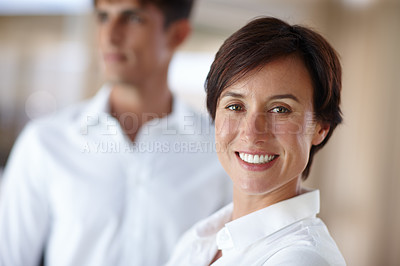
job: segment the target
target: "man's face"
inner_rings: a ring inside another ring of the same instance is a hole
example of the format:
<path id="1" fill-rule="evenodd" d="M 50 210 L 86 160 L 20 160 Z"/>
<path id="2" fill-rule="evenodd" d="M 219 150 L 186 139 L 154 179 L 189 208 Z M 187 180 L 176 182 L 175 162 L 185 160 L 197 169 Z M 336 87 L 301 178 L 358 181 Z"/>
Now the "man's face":
<path id="1" fill-rule="evenodd" d="M 150 4 L 142 7 L 137 0 L 121 0 L 115 1 L 99 0 L 96 6 L 97 14 L 98 34 L 100 50 L 105 66 L 105 71 L 106 77 L 109 81 L 127 83 L 139 87 L 149 80 L 156 76 L 162 75 L 166 75 L 172 52 L 170 45 L 168 30 L 164 28 L 164 16 L 158 8 Z"/>

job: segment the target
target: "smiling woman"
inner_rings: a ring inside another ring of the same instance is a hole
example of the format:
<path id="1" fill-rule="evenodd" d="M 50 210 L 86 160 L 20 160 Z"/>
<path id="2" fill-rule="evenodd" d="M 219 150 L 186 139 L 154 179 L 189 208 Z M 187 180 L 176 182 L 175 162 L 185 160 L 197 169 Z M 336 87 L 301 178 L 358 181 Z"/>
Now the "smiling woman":
<path id="1" fill-rule="evenodd" d="M 335 51 L 321 35 L 307 28 L 298 25 L 293 26 L 274 18 L 259 18 L 246 25 L 226 40 L 218 52 L 212 65 L 206 81 L 207 107 L 215 122 L 217 151 L 219 160 L 233 182 L 233 202 L 210 217 L 200 222 L 187 232 L 176 248 L 169 265 L 319 265 L 345 265 L 345 261 L 323 222 L 315 216 L 319 211 L 319 191 L 302 188 L 301 181 L 307 178 L 315 152 L 323 147 L 342 118 L 340 109 L 341 67 Z"/>
<path id="2" fill-rule="evenodd" d="M 329 125 L 313 120 L 312 82 L 305 65 L 299 57 L 294 55 L 275 60 L 254 73 L 249 73 L 247 77 L 226 88 L 221 95 L 217 106 L 215 122 L 216 130 L 216 140 L 218 147 L 222 149 L 219 153 L 219 159 L 235 185 L 235 194 L 239 197 L 246 195 L 265 195 L 264 200 L 258 202 L 262 205 L 254 208 L 259 209 L 266 204 L 270 205 L 278 201 L 292 197 L 298 194 L 298 177 L 307 165 L 311 146 L 320 144 L 329 130 Z M 234 218 L 252 212 L 246 208 L 239 213 L 234 213 Z M 260 162 L 260 157 L 265 159 Z"/>

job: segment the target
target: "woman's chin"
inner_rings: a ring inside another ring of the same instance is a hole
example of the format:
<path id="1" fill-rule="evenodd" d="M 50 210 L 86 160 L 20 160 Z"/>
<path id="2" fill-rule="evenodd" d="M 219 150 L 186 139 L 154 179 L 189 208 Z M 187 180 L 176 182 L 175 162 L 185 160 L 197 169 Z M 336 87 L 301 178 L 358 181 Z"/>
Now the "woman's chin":
<path id="1" fill-rule="evenodd" d="M 253 180 L 243 180 L 239 182 L 238 186 L 236 186 L 239 190 L 241 194 L 254 195 L 261 195 L 266 194 L 271 191 L 271 185 L 261 181 Z"/>

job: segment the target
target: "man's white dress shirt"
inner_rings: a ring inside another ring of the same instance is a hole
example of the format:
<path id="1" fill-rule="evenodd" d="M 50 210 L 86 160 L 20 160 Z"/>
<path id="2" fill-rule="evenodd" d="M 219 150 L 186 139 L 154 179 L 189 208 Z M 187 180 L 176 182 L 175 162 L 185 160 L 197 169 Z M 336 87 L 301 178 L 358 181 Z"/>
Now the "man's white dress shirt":
<path id="1" fill-rule="evenodd" d="M 193 226 L 181 239 L 176 247 L 168 266 L 182 266 L 186 265 L 197 266 L 209 265 L 215 256 L 218 249 L 222 251 L 222 257 L 212 264 L 213 266 L 232 265 L 254 266 L 258 265 L 271 266 L 282 265 L 305 266 L 346 265 L 345 261 L 325 225 L 316 215 L 319 211 L 319 191 L 315 190 L 275 204 L 231 221 L 233 207 L 232 203 L 223 208 L 211 216 Z"/>
<path id="2" fill-rule="evenodd" d="M 90 101 L 67 109 L 53 116 L 31 122 L 20 135 L 14 147 L 3 176 L 0 198 L 0 266 L 24 266 L 37 265 L 44 249 L 46 266 L 98 266 L 161 265 L 165 263 L 180 235 L 196 222 L 214 212 L 231 201 L 231 183 L 218 161 L 214 148 L 214 127 L 207 118 L 196 113 L 175 98 L 171 114 L 161 119 L 153 119 L 142 127 L 133 144 L 126 136 L 117 120 L 109 114 L 109 88 L 105 87 Z M 125 119 L 136 119 L 134 115 L 127 113 Z"/>

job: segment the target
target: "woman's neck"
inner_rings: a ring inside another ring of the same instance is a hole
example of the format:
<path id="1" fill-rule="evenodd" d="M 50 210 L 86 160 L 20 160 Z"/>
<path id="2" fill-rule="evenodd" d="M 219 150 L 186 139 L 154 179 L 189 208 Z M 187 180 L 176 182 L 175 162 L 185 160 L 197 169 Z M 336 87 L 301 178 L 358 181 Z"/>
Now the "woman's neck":
<path id="1" fill-rule="evenodd" d="M 245 192 L 234 186 L 233 193 L 233 201 L 234 205 L 233 209 L 232 220 L 236 219 L 251 213 L 267 207 L 279 202 L 296 196 L 301 194 L 301 181 L 300 177 L 295 178 L 282 186 L 272 191 L 262 194 L 249 194 Z"/>

